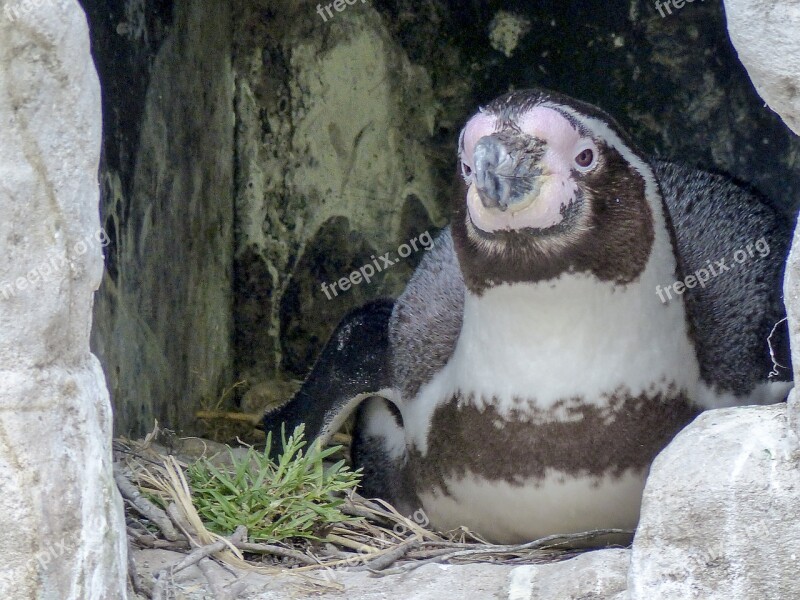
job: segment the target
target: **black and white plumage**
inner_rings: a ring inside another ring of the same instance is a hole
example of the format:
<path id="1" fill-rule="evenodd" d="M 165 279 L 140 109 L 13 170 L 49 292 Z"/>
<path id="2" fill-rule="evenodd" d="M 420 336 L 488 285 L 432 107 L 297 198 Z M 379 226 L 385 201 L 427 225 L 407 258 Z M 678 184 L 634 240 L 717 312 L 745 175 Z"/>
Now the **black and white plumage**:
<path id="1" fill-rule="evenodd" d="M 782 401 L 789 388 L 789 363 L 781 297 L 782 271 L 790 237 L 790 226 L 761 199 L 726 178 L 645 157 L 611 118 L 595 107 L 553 93 L 531 90 L 512 92 L 492 102 L 469 120 L 461 134 L 459 153 L 466 186 L 465 197 L 454 199 L 452 225 L 441 232 L 397 302 L 379 301 L 351 313 L 337 329 L 297 396 L 278 411 L 264 416 L 267 429 L 306 420 L 312 434 L 327 437 L 358 406 L 352 458 L 365 469 L 364 493 L 386 498 L 407 514 L 421 507 L 439 530 L 464 525 L 491 540 L 506 542 L 528 540 L 550 534 L 636 525 L 647 466 L 668 441 L 704 407 Z M 697 285 L 698 273 L 722 260 L 730 266 Z M 733 264 L 735 252 L 749 248 L 748 260 Z M 664 288 L 672 290 L 671 299 L 662 302 Z M 673 284 L 686 282 L 680 295 Z"/>

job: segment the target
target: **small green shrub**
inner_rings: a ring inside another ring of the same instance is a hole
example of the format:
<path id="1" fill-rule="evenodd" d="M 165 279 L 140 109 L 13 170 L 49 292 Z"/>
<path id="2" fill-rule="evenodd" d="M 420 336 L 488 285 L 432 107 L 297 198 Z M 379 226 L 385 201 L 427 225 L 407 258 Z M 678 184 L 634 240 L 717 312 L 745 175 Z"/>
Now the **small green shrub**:
<path id="1" fill-rule="evenodd" d="M 275 462 L 265 453 L 250 448 L 245 456 L 237 457 L 231 453 L 233 464 L 230 468 L 216 467 L 204 458 L 190 466 L 187 473 L 195 507 L 208 528 L 218 534 L 229 535 L 241 524 L 247 527 L 250 541 L 276 542 L 292 538 L 320 539 L 326 529 L 331 526 L 356 519 L 343 514 L 339 509 L 345 500 L 335 495 L 352 490 L 360 480 L 360 471 L 352 471 L 342 460 L 325 469 L 323 461 L 341 447 L 322 449 L 321 444 L 313 442 L 305 453 L 304 428 L 301 424 L 286 441 L 283 431 L 284 451 Z M 267 440 L 267 448 L 271 448 L 271 439 Z"/>

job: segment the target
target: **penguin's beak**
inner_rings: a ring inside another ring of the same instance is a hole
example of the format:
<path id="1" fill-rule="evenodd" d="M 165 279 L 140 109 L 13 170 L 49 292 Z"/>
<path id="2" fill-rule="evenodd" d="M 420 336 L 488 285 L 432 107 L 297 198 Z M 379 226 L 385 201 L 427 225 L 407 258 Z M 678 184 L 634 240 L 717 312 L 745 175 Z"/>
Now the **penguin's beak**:
<path id="1" fill-rule="evenodd" d="M 543 171 L 540 160 L 544 154 L 544 142 L 538 140 L 531 151 L 530 139 L 522 147 L 504 132 L 500 132 L 480 138 L 475 147 L 473 155 L 475 175 L 474 182 L 482 204 L 487 209 L 498 209 L 503 212 L 510 209 L 513 213 L 522 210 L 531 204 L 538 194 L 542 184 Z"/>

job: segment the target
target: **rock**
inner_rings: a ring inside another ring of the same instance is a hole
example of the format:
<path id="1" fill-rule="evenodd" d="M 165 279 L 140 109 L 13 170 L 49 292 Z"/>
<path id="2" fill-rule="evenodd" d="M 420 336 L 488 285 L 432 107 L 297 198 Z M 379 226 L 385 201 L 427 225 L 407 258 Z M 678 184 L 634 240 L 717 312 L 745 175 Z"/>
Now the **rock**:
<path id="1" fill-rule="evenodd" d="M 103 87 L 104 107 L 103 188 L 101 213 L 111 242 L 106 275 L 96 300 L 92 345 L 104 364 L 114 405 L 115 433 L 139 438 L 152 430 L 156 418 L 161 426 L 185 433 L 200 433 L 195 411 L 212 406 L 231 408 L 234 394 L 227 393 L 234 384 L 232 296 L 234 137 L 231 7 L 225 2 L 157 2 L 82 0 L 92 23 L 92 42 Z M 122 34 L 104 29 L 121 25 Z"/>
<path id="2" fill-rule="evenodd" d="M 640 522 L 634 539 L 628 584 L 631 600 L 682 600 L 781 599 L 798 597 L 797 573 L 800 568 L 800 521 L 795 518 L 800 497 L 800 458 L 787 423 L 787 406 L 782 403 L 764 407 L 738 407 L 705 412 L 678 435 L 653 463 L 644 493 Z"/>
<path id="3" fill-rule="evenodd" d="M 517 566 L 482 564 L 456 565 L 426 565 L 406 574 L 390 575 L 377 579 L 364 572 L 331 571 L 327 573 L 310 573 L 313 579 L 294 574 L 264 575 L 254 573 L 238 574 L 238 580 L 247 582 L 247 588 L 241 596 L 242 600 L 281 600 L 287 597 L 360 600 L 385 600 L 389 598 L 408 600 L 496 600 L 500 598 L 511 600 L 623 600 L 630 550 L 608 549 L 584 554 L 572 559 L 552 564 Z M 184 558 L 183 554 L 162 550 L 138 550 L 133 554 L 139 574 L 146 578 Z M 196 566 L 175 576 L 172 583 L 185 599 L 205 599 L 206 579 Z M 225 582 L 234 581 L 237 577 L 213 564 L 214 576 Z"/>
<path id="4" fill-rule="evenodd" d="M 508 59 L 512 56 L 520 41 L 530 30 L 531 26 L 530 21 L 525 18 L 510 12 L 501 10 L 496 13 L 489 25 L 489 38 L 491 47 L 496 50 L 502 52 Z"/>
<path id="5" fill-rule="evenodd" d="M 358 3 L 327 21 L 301 3 L 283 0 L 273 3 L 273 19 L 260 18 L 263 8 L 257 3 L 242 3 L 242 14 L 237 23 L 235 56 L 237 137 L 235 151 L 239 174 L 236 193 L 237 215 L 235 314 L 237 347 L 242 379 L 266 379 L 276 370 L 292 378 L 303 378 L 338 321 L 352 308 L 380 295 L 397 296 L 423 254 L 418 251 L 400 261 L 397 247 L 445 220 L 440 201 L 447 187 L 433 175 L 430 158 L 442 109 L 434 98 L 430 72 L 411 61 L 372 3 Z M 322 289 L 388 252 L 398 263 L 335 295 Z"/>
<path id="6" fill-rule="evenodd" d="M 100 85 L 91 59 L 86 18 L 75 0 L 41 1 L 8 0 L 0 13 L 0 121 L 3 133 L 0 149 L 0 340 L 0 535 L 0 598 L 34 598 L 68 600 L 125 598 L 127 557 L 122 503 L 112 477 L 110 404 L 102 369 L 89 349 L 92 300 L 101 278 L 103 237 L 98 220 L 98 169 L 101 133 Z"/>
<path id="7" fill-rule="evenodd" d="M 800 134 L 800 6 L 797 2 L 784 0 L 725 0 L 725 11 L 730 37 L 757 91 L 770 107 L 782 117 L 784 121 L 795 133 Z"/>
<path id="8" fill-rule="evenodd" d="M 570 600 L 624 600 L 627 584 L 627 573 L 630 560 L 630 549 L 606 549 L 585 553 L 564 562 L 542 565 L 523 566 L 515 568 L 510 575 L 509 600 L 543 600 L 547 599 Z"/>
<path id="9" fill-rule="evenodd" d="M 785 272 L 783 289 L 788 321 L 792 363 L 795 383 L 800 381 L 800 221 L 795 228 L 791 249 L 788 258 Z M 789 425 L 800 441 L 800 401 L 795 387 L 790 394 L 788 400 L 788 415 Z"/>
<path id="10" fill-rule="evenodd" d="M 795 133 L 800 134 L 800 3 L 787 1 L 741 0 L 725 0 L 725 10 L 729 35 L 758 93 Z M 795 382 L 800 381 L 800 232 L 796 227 L 791 251 L 787 261 L 784 290 L 790 334 Z M 789 397 L 789 422 L 794 431 L 800 436 L 800 425 L 798 400 L 794 391 Z"/>

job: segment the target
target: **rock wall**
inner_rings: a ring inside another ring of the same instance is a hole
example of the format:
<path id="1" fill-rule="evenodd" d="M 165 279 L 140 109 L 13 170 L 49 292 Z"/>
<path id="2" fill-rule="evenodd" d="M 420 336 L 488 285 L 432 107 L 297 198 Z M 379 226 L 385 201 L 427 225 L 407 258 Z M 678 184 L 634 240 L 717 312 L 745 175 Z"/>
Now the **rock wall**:
<path id="1" fill-rule="evenodd" d="M 428 71 L 410 60 L 379 13 L 369 5 L 358 3 L 324 22 L 309 3 L 271 2 L 269 12 L 257 3 L 246 4 L 237 15 L 234 53 L 236 73 L 237 156 L 236 335 L 237 367 L 242 376 L 260 374 L 302 376 L 335 325 L 348 309 L 380 294 L 396 295 L 421 255 L 376 274 L 374 279 L 337 296 L 323 290 L 320 284 L 334 282 L 382 254 L 444 222 L 441 206 L 444 182 L 434 175 L 430 151 L 440 111 Z"/>
<path id="2" fill-rule="evenodd" d="M 796 2 L 785 1 L 769 2 L 762 0 L 726 0 L 725 6 L 730 37 L 758 93 L 795 133 L 800 135 L 800 39 L 800 5 Z"/>
<path id="3" fill-rule="evenodd" d="M 232 380 L 232 265 L 233 243 L 233 75 L 231 65 L 231 18 L 229 2 L 168 3 L 133 0 L 118 2 L 83 1 L 91 22 L 93 51 L 103 86 L 104 136 L 101 180 L 103 226 L 108 235 L 107 268 L 96 302 L 93 346 L 103 362 L 115 410 L 116 432 L 139 436 L 152 429 L 155 418 L 164 426 L 183 431 L 198 431 L 194 415 L 197 408 L 215 406 Z"/>
<path id="4" fill-rule="evenodd" d="M 66 0 L 44 3 L 19 0 L 6 3 L 0 11 L 0 121 L 4 138 L 0 148 L 0 346 L 0 557 L 0 598 L 66 600 L 109 600 L 125 597 L 127 543 L 121 502 L 112 476 L 110 403 L 100 364 L 89 351 L 92 299 L 101 279 L 103 238 L 98 217 L 98 168 L 102 122 L 99 83 L 89 52 L 87 22 L 76 1 Z"/>
<path id="5" fill-rule="evenodd" d="M 800 455 L 797 435 L 788 427 L 786 403 L 773 406 L 722 409 L 705 412 L 675 438 L 653 463 L 645 490 L 640 520 L 633 546 L 629 576 L 629 597 L 634 600 L 701 598 L 705 600 L 719 600 L 759 598 L 776 600 L 798 596 L 797 568 L 800 557 L 800 524 L 795 517 L 800 490 Z"/>

